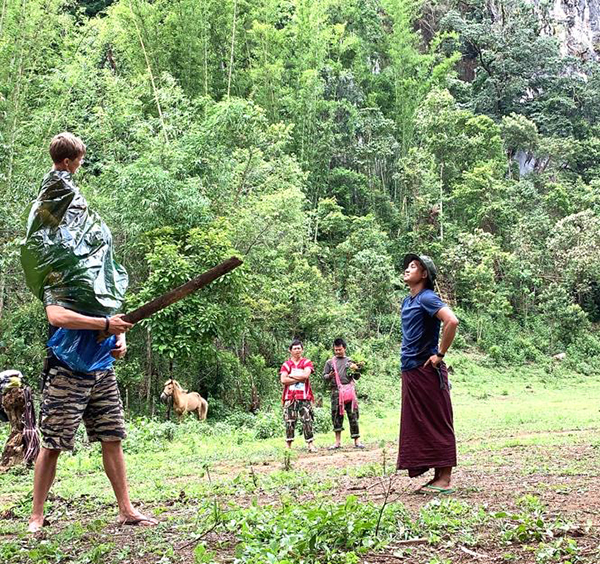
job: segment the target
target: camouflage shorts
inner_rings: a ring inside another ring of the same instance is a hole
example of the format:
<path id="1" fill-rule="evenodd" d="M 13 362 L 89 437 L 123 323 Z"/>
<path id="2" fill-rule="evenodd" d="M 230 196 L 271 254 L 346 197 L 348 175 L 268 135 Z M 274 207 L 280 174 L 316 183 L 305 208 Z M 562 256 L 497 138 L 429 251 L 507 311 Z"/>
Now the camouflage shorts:
<path id="1" fill-rule="evenodd" d="M 75 373 L 63 366 L 57 365 L 49 368 L 42 397 L 40 429 L 42 436 L 42 447 L 55 450 L 73 450 L 76 430 L 83 419 L 85 425 L 89 441 L 119 441 L 126 437 L 122 405 L 114 370 L 99 371 L 91 373 Z"/>

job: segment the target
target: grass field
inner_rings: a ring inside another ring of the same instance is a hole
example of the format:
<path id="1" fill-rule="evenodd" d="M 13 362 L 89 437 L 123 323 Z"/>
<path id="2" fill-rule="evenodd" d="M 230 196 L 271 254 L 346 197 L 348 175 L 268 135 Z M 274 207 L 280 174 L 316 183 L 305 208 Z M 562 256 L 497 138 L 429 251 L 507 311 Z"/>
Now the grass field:
<path id="1" fill-rule="evenodd" d="M 299 439 L 290 458 L 283 448 L 283 427 L 278 414 L 238 418 L 223 422 L 199 423 L 191 419 L 182 424 L 142 420 L 131 422 L 125 445 L 132 498 L 145 510 L 161 520 L 157 528 L 116 527 L 116 511 L 110 486 L 102 470 L 98 446 L 79 441 L 76 453 L 62 455 L 47 510 L 51 525 L 34 538 L 26 533 L 26 521 L 31 505 L 32 472 L 20 467 L 0 476 L 0 562 L 22 563 L 181 562 L 227 562 L 259 564 L 404 562 L 414 564 L 441 564 L 471 562 L 600 563 L 600 380 L 566 373 L 559 365 L 551 371 L 533 366 L 508 369 L 486 366 L 486 360 L 468 355 L 451 358 L 455 418 L 460 461 L 455 473 L 455 496 L 435 499 L 412 493 L 421 484 L 394 472 L 397 446 L 400 389 L 396 383 L 380 383 L 391 388 L 389 403 L 361 403 L 361 431 L 367 450 L 354 451 L 345 432 L 347 448 L 332 453 L 324 448 L 332 442 L 332 433 L 319 433 L 315 439 L 320 452 L 308 455 Z"/>

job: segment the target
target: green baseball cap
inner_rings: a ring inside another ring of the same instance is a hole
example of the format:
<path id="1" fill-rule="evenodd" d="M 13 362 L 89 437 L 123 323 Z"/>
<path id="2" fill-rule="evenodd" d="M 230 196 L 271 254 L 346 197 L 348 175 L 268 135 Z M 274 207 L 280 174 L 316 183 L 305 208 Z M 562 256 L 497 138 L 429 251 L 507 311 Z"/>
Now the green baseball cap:
<path id="1" fill-rule="evenodd" d="M 427 285 L 430 289 L 434 290 L 434 283 L 436 279 L 437 275 L 437 269 L 433 261 L 429 256 L 425 255 L 418 255 L 410 253 L 405 255 L 403 261 L 403 266 L 405 270 L 412 261 L 417 261 L 424 267 L 428 274 Z"/>

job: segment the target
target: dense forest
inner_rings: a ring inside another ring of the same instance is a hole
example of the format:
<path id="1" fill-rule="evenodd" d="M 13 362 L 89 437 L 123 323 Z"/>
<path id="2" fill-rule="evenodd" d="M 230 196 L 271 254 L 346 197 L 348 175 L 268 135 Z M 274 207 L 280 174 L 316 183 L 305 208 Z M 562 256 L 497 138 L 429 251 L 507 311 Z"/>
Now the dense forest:
<path id="1" fill-rule="evenodd" d="M 494 363 L 541 363 L 552 373 L 555 353 L 566 353 L 565 366 L 592 376 L 600 367 L 600 68 L 593 58 L 570 55 L 548 30 L 548 9 L 519 0 L 202 0 L 3 0 L 0 13 L 0 369 L 17 368 L 34 382 L 39 376 L 47 329 L 41 304 L 27 291 L 19 260 L 19 244 L 24 234 L 26 210 L 51 164 L 47 148 L 52 135 L 67 129 L 83 138 L 88 148 L 85 164 L 75 179 L 91 205 L 112 229 L 118 256 L 130 274 L 129 309 L 235 254 L 245 265 L 207 289 L 155 316 L 128 334 L 129 353 L 116 368 L 129 409 L 149 413 L 164 381 L 171 375 L 209 396 L 213 415 L 233 407 L 253 411 L 279 394 L 277 371 L 292 337 L 301 337 L 316 364 L 326 360 L 333 337 L 345 336 L 351 354 L 365 359 L 373 375 L 398 375 L 402 257 L 407 252 L 429 253 L 440 268 L 439 292 L 458 314 L 462 327 L 453 347 L 478 350 Z"/>

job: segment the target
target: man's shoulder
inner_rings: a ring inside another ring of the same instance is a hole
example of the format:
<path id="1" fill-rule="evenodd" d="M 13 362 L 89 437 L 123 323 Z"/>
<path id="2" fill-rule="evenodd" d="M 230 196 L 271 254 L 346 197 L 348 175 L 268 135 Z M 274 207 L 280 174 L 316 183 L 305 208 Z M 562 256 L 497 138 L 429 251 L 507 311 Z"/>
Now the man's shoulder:
<path id="1" fill-rule="evenodd" d="M 426 288 L 421 292 L 420 293 L 418 297 L 419 297 L 420 301 L 442 300 L 439 296 L 434 290 Z"/>
<path id="2" fill-rule="evenodd" d="M 418 297 L 418 302 L 421 308 L 422 308 L 431 314 L 435 311 L 447 306 L 437 293 L 430 289 L 426 289 L 420 293 Z"/>

